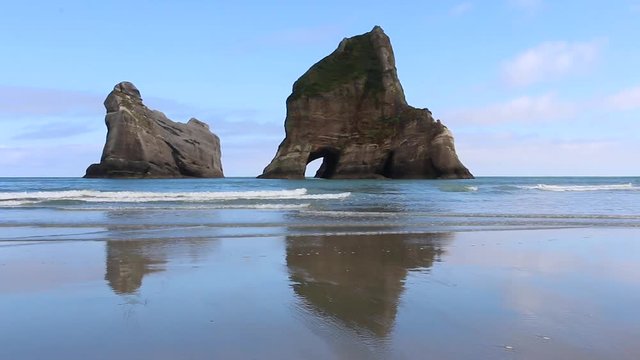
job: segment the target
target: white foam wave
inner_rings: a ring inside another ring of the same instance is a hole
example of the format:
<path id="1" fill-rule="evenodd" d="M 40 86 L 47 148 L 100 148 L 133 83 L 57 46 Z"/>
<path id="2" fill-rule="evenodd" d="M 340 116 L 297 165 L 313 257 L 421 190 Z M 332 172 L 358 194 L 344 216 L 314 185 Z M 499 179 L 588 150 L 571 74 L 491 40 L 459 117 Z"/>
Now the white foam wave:
<path id="1" fill-rule="evenodd" d="M 348 197 L 352 194 L 349 192 L 343 192 L 343 193 L 321 194 L 315 194 L 301 195 L 303 196 L 293 198 L 293 199 L 314 200 L 343 199 Z"/>
<path id="2" fill-rule="evenodd" d="M 31 204 L 36 203 L 35 201 L 31 201 L 25 200 L 22 201 L 18 200 L 0 200 L 0 207 L 15 207 L 23 205 Z"/>
<path id="3" fill-rule="evenodd" d="M 546 191 L 563 192 L 576 191 L 609 191 L 632 190 L 640 190 L 640 187 L 636 187 L 631 182 L 626 184 L 613 184 L 591 185 L 558 185 L 538 184 L 534 186 L 523 186 L 520 188 L 526 189 L 530 189 Z"/>
<path id="4" fill-rule="evenodd" d="M 351 192 L 318 194 L 307 194 L 307 189 L 302 188 L 291 190 L 247 191 L 207 192 L 148 192 L 114 191 L 77 190 L 61 191 L 23 192 L 0 192 L 0 206 L 15 206 L 38 203 L 48 201 L 78 201 L 94 203 L 134 203 L 157 202 L 205 202 L 239 200 L 320 200 L 343 199 L 351 195 Z"/>
<path id="5" fill-rule="evenodd" d="M 231 209 L 252 209 L 260 210 L 264 209 L 269 210 L 293 210 L 304 209 L 310 207 L 311 203 L 291 204 L 286 204 L 266 203 L 264 204 L 237 204 L 233 205 L 229 204 L 184 205 L 173 205 L 170 207 L 165 207 L 160 205 L 136 206 L 84 206 L 80 207 L 66 206 L 56 206 L 57 209 L 73 211 L 106 211 L 110 210 L 125 211 L 163 211 L 168 210 L 172 211 L 179 210 L 195 210 L 193 211 L 204 210 Z"/>
<path id="6" fill-rule="evenodd" d="M 478 187 L 477 186 L 465 185 L 445 185 L 440 187 L 440 190 L 446 192 L 473 192 L 478 191 Z"/>

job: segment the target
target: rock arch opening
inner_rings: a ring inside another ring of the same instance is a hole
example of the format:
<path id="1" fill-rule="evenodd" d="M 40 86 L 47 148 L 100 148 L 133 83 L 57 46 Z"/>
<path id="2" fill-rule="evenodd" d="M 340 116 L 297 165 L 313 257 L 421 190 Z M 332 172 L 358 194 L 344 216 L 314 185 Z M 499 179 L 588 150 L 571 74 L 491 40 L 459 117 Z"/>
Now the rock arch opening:
<path id="1" fill-rule="evenodd" d="M 395 174 L 393 170 L 394 166 L 394 151 L 390 151 L 387 156 L 384 163 L 381 175 L 388 178 L 393 178 Z"/>
<path id="2" fill-rule="evenodd" d="M 305 176 L 306 178 L 310 178 L 315 177 L 315 176 L 317 172 L 320 168 L 323 161 L 323 158 L 319 158 L 317 159 L 312 161 L 307 164 L 305 171 Z"/>
<path id="3" fill-rule="evenodd" d="M 339 159 L 339 152 L 337 149 L 324 147 L 318 150 L 310 153 L 307 161 L 307 165 L 315 160 L 322 158 L 322 163 L 316 172 L 314 177 L 317 178 L 326 178 L 324 179 L 332 178 L 335 173 Z"/>

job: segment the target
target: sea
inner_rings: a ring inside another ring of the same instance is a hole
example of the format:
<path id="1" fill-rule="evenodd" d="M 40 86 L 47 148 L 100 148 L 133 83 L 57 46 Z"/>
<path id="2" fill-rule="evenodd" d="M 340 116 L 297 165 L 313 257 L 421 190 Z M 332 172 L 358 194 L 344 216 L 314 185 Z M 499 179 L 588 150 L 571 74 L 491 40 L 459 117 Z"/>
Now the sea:
<path id="1" fill-rule="evenodd" d="M 33 240 L 93 240 L 117 238 L 236 237 L 330 235 L 335 234 L 396 234 L 486 230 L 579 227 L 640 227 L 640 177 L 481 177 L 473 180 L 273 180 L 246 178 L 202 179 L 134 179 L 30 178 L 0 178 L 0 241 Z"/>
<path id="2" fill-rule="evenodd" d="M 640 360 L 640 177 L 481 177 L 471 180 L 270 180 L 254 178 L 134 180 L 63 178 L 0 178 L 0 359 L 120 359 L 456 359 L 516 359 Z"/>

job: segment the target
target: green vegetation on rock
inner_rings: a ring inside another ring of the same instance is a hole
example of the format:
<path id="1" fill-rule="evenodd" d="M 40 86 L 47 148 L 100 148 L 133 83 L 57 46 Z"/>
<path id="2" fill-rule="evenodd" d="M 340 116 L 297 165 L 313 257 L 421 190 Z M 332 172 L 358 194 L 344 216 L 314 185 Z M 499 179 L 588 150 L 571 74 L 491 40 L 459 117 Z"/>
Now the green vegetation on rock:
<path id="1" fill-rule="evenodd" d="M 291 101 L 303 95 L 314 96 L 332 90 L 338 86 L 361 78 L 366 77 L 365 90 L 376 92 L 383 90 L 382 77 L 382 68 L 379 58 L 373 45 L 369 34 L 364 34 L 344 40 L 337 50 L 314 65 L 301 77 L 294 84 L 292 93 L 290 97 Z"/>

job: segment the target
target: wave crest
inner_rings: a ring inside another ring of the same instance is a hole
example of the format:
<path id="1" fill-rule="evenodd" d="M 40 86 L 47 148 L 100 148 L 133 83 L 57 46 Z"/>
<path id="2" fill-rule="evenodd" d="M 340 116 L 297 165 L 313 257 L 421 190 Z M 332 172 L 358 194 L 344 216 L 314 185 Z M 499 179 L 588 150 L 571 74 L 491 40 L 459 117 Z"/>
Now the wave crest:
<path id="1" fill-rule="evenodd" d="M 636 187 L 631 183 L 624 184 L 612 184 L 590 185 L 558 185 L 538 184 L 534 186 L 523 186 L 522 188 L 526 189 L 530 189 L 546 191 L 562 192 L 566 192 L 591 191 L 613 191 L 636 190 L 640 190 L 640 187 Z"/>
<path id="2" fill-rule="evenodd" d="M 157 202 L 207 202 L 241 200 L 320 200 L 343 199 L 350 196 L 351 192 L 316 194 L 308 194 L 305 188 L 290 190 L 237 191 L 205 192 L 148 192 L 114 191 L 77 190 L 61 191 L 23 192 L 0 192 L 0 207 L 16 206 L 48 202 L 74 201 L 90 203 L 134 203 Z"/>
<path id="3" fill-rule="evenodd" d="M 448 185 L 443 185 L 439 187 L 440 191 L 447 192 L 473 192 L 478 191 L 478 187 L 476 186 L 466 185 L 450 184 L 446 184 Z"/>

